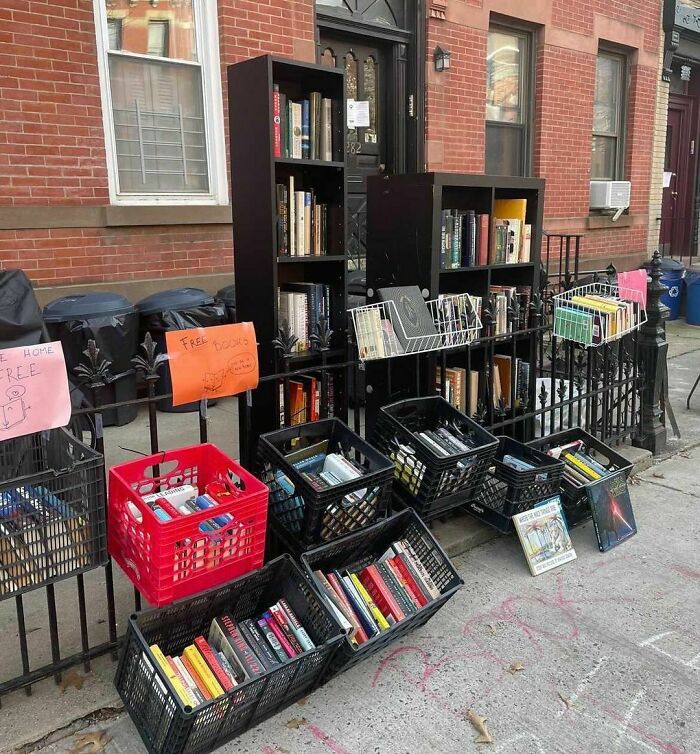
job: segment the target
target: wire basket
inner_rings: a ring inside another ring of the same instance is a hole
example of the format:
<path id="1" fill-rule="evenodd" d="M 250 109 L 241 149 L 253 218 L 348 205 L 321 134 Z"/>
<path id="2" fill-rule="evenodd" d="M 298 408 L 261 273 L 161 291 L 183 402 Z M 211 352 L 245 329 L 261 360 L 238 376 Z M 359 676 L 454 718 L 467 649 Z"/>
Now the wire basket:
<path id="1" fill-rule="evenodd" d="M 417 335 L 409 335 L 410 330 L 405 326 L 394 301 L 386 301 L 355 308 L 350 310 L 357 341 L 360 361 L 368 361 L 429 352 L 467 345 L 478 338 L 482 325 L 472 298 L 468 293 L 444 296 L 425 302 L 436 332 Z"/>
<path id="2" fill-rule="evenodd" d="M 554 316 L 553 335 L 558 338 L 596 347 L 619 339 L 636 330 L 647 321 L 646 311 L 641 301 L 641 296 L 628 289 L 621 292 L 618 286 L 600 283 L 590 283 L 554 296 Z"/>

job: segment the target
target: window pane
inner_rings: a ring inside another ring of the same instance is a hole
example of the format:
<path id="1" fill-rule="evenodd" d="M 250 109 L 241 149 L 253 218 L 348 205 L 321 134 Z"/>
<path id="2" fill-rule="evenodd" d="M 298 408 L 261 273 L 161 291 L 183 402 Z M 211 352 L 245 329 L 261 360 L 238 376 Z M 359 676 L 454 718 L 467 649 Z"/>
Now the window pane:
<path id="1" fill-rule="evenodd" d="M 149 55 L 154 55 L 167 58 L 168 54 L 169 21 L 157 21 L 149 21 L 148 28 L 148 46 L 147 51 Z"/>
<path id="2" fill-rule="evenodd" d="M 621 102 L 622 59 L 599 55 L 597 59 L 593 128 L 594 133 L 617 135 L 619 131 L 619 117 Z"/>
<path id="3" fill-rule="evenodd" d="M 110 76 L 120 188 L 121 192 L 209 192 L 201 72 L 200 67 L 110 55 Z"/>
<path id="4" fill-rule="evenodd" d="M 197 60 L 195 37 L 195 21 L 193 3 L 179 0 L 159 0 L 155 6 L 145 0 L 132 4 L 129 0 L 105 0 L 108 23 L 119 22 L 121 26 L 121 47 L 115 49 L 142 54 L 161 54 L 150 49 L 156 41 L 152 34 L 161 35 L 161 47 L 165 47 L 165 56 L 177 59 L 191 61 Z M 155 30 L 156 26 L 166 26 L 165 30 Z M 166 37 L 163 45 L 162 35 Z"/>
<path id="5" fill-rule="evenodd" d="M 488 36 L 487 63 L 487 120 L 515 123 L 523 123 L 522 92 L 523 67 L 525 59 L 525 39 L 518 35 L 491 31 Z"/>
<path id="6" fill-rule="evenodd" d="M 108 19 L 108 42 L 110 50 L 121 50 L 121 20 L 116 18 L 112 19 Z"/>
<path id="7" fill-rule="evenodd" d="M 523 175 L 523 162 L 525 131 L 524 127 L 513 127 L 488 124 L 486 128 L 486 173 L 492 175 L 500 175 L 519 176 Z"/>
<path id="8" fill-rule="evenodd" d="M 617 138 L 611 137 L 593 136 L 591 177 L 595 180 L 615 180 L 616 176 L 617 150 Z"/>

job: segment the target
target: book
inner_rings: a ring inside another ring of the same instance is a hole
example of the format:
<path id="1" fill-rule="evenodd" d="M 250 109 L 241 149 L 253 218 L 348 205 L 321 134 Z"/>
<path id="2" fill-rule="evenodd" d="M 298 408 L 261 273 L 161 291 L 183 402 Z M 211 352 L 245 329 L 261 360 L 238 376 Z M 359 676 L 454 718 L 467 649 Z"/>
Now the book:
<path id="1" fill-rule="evenodd" d="M 294 635 L 304 651 L 315 649 L 315 645 L 308 633 L 301 623 L 285 598 L 281 598 L 277 603 L 286 617 Z"/>
<path id="2" fill-rule="evenodd" d="M 419 574 L 421 581 L 425 586 L 429 593 L 434 599 L 438 599 L 442 595 L 439 589 L 428 572 L 425 566 L 417 556 L 410 543 L 406 540 L 401 540 L 391 545 L 397 554 L 404 553 L 411 563 L 415 571 Z"/>
<path id="3" fill-rule="evenodd" d="M 612 474 L 593 485 L 589 485 L 586 490 L 591 509 L 592 517 L 600 551 L 605 552 L 638 533 L 624 470 Z"/>
<path id="4" fill-rule="evenodd" d="M 364 603 L 367 607 L 373 619 L 381 631 L 389 630 L 390 625 L 386 617 L 381 611 L 363 585 L 356 573 L 349 573 L 349 577 L 357 592 Z"/>
<path id="5" fill-rule="evenodd" d="M 411 613 L 428 603 L 419 592 L 415 590 L 412 584 L 400 566 L 401 565 L 396 556 L 386 560 L 384 564 L 390 571 L 400 589 L 405 593 L 408 610 Z"/>
<path id="6" fill-rule="evenodd" d="M 379 573 L 397 601 L 405 615 L 410 615 L 416 612 L 416 604 L 402 583 L 400 574 L 397 571 L 396 567 L 392 565 L 391 559 L 386 559 L 376 563 L 376 567 Z"/>
<path id="7" fill-rule="evenodd" d="M 478 245 L 477 260 L 476 264 L 479 266 L 485 266 L 488 264 L 489 248 L 489 239 L 490 217 L 488 214 L 477 214 L 478 238 Z"/>
<path id="8" fill-rule="evenodd" d="M 265 670 L 268 670 L 276 664 L 279 664 L 275 661 L 274 663 L 268 656 L 259 646 L 257 641 L 250 630 L 250 621 L 248 618 L 248 625 L 245 620 L 238 623 L 238 627 L 243 637 L 252 653 Z M 259 633 L 256 628 L 257 633 Z"/>
<path id="9" fill-rule="evenodd" d="M 353 316 L 360 360 L 380 359 L 385 357 L 384 341 L 381 316 L 379 308 L 371 307 L 356 309 Z"/>
<path id="10" fill-rule="evenodd" d="M 303 100 L 301 103 L 301 157 L 304 159 L 309 159 L 310 155 L 310 105 L 309 100 Z"/>
<path id="11" fill-rule="evenodd" d="M 264 618 L 257 619 L 257 626 L 280 663 L 287 661 L 291 657 L 285 651 L 277 637 Z"/>
<path id="12" fill-rule="evenodd" d="M 153 644 L 149 648 L 154 659 L 161 668 L 170 682 L 180 701 L 187 706 L 196 706 L 196 700 L 192 698 L 190 694 L 176 674 L 157 644 Z"/>
<path id="13" fill-rule="evenodd" d="M 374 620 L 368 608 L 357 591 L 351 579 L 347 576 L 342 576 L 336 571 L 333 575 L 338 581 L 345 593 L 366 634 L 371 638 L 381 632 Z M 330 580 L 331 574 L 328 575 Z"/>
<path id="14" fill-rule="evenodd" d="M 287 233 L 288 247 L 288 254 L 291 256 L 297 256 L 296 237 L 296 205 L 295 178 L 291 174 L 288 181 L 288 190 L 287 194 L 288 208 L 288 229 Z"/>
<path id="15" fill-rule="evenodd" d="M 247 678 L 252 678 L 262 674 L 263 668 L 259 661 L 247 644 L 240 631 L 235 620 L 227 613 L 212 621 L 212 626 L 217 625 L 223 634 L 225 639 L 237 660 L 237 664 L 241 666 Z M 228 653 L 224 652 L 228 657 Z"/>
<path id="16" fill-rule="evenodd" d="M 276 159 L 282 156 L 281 114 L 280 107 L 280 91 L 279 84 L 273 84 L 273 154 Z"/>
<path id="17" fill-rule="evenodd" d="M 166 657 L 169 663 L 181 682 L 182 682 L 190 697 L 195 702 L 194 706 L 204 703 L 207 699 L 200 691 L 194 680 L 183 664 L 181 658 L 177 657 Z"/>
<path id="18" fill-rule="evenodd" d="M 204 659 L 209 668 L 214 675 L 224 691 L 228 691 L 233 688 L 233 684 L 228 676 L 224 671 L 219 661 L 214 652 L 203 636 L 197 636 L 194 640 L 194 644 L 197 649 Z"/>
<path id="19" fill-rule="evenodd" d="M 418 350 L 422 351 L 439 347 L 441 341 L 436 328 L 433 318 L 428 309 L 418 286 L 401 286 L 393 288 L 381 288 L 377 290 L 378 299 L 394 306 L 401 325 L 395 332 L 402 346 L 407 353 Z"/>
<path id="20" fill-rule="evenodd" d="M 325 575 L 326 579 L 345 609 L 345 614 L 348 619 L 353 625 L 355 629 L 355 636 L 360 643 L 368 640 L 368 636 L 359 618 L 335 574 L 330 573 Z"/>
<path id="21" fill-rule="evenodd" d="M 200 693 L 204 698 L 207 701 L 213 698 L 211 693 L 205 684 L 199 676 L 188 658 L 184 654 L 180 659 L 184 667 L 197 687 Z"/>
<path id="22" fill-rule="evenodd" d="M 194 644 L 191 644 L 185 648 L 183 655 L 189 662 L 195 673 L 206 687 L 212 698 L 216 698 L 224 694 L 224 691 L 217 679 Z"/>
<path id="23" fill-rule="evenodd" d="M 397 622 L 405 618 L 405 614 L 379 572 L 376 565 L 369 565 L 357 575 L 369 595 L 383 614 L 391 614 Z"/>
<path id="24" fill-rule="evenodd" d="M 578 458 L 570 453 L 565 453 L 564 456 L 565 461 L 577 468 L 580 471 L 591 480 L 600 480 L 602 475 L 600 474 Z"/>
<path id="25" fill-rule="evenodd" d="M 320 120 L 320 92 L 309 92 L 309 158 L 313 160 L 320 159 L 319 154 Z"/>
<path id="26" fill-rule="evenodd" d="M 262 616 L 268 628 L 274 635 L 289 659 L 296 657 L 298 653 L 288 640 L 286 635 L 272 615 L 270 611 L 266 611 Z"/>
<path id="27" fill-rule="evenodd" d="M 560 496 L 556 495 L 530 510 L 515 515 L 512 519 L 532 575 L 536 576 L 576 559 L 576 555 L 571 541 L 561 505 Z"/>
<path id="28" fill-rule="evenodd" d="M 286 158 L 290 158 L 289 125 L 289 110 L 287 97 L 284 93 L 280 93 L 279 97 L 280 101 L 280 119 L 281 145 L 282 157 Z"/>
<path id="29" fill-rule="evenodd" d="M 314 575 L 318 582 L 322 595 L 325 599 L 326 603 L 329 607 L 345 632 L 346 632 L 351 640 L 356 641 L 356 627 L 350 620 L 333 589 L 323 573 L 319 570 L 315 570 Z"/>
<path id="30" fill-rule="evenodd" d="M 321 140 L 320 147 L 321 153 L 319 159 L 326 161 L 333 161 L 333 142 L 332 119 L 332 100 L 324 97 L 321 101 Z"/>
<path id="31" fill-rule="evenodd" d="M 290 102 L 291 116 L 291 157 L 295 159 L 302 159 L 302 103 Z"/>
<path id="32" fill-rule="evenodd" d="M 422 581 L 420 576 L 414 568 L 410 560 L 404 552 L 400 552 L 391 559 L 393 563 L 413 589 L 413 595 L 420 606 L 424 606 L 433 599 L 433 598 L 425 585 Z"/>
<path id="33" fill-rule="evenodd" d="M 304 649 L 295 634 L 287 617 L 278 603 L 277 603 L 269 607 L 269 612 L 280 628 L 283 632 L 288 642 L 294 650 L 297 655 L 303 653 Z"/>

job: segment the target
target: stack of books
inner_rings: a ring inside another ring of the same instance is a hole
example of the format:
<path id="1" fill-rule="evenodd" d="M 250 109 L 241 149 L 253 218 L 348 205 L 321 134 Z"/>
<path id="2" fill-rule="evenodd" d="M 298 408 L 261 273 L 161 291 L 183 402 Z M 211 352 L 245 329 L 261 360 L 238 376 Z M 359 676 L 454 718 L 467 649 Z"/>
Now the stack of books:
<path id="1" fill-rule="evenodd" d="M 381 557 L 364 568 L 327 571 L 315 570 L 314 574 L 328 604 L 343 628 L 348 631 L 351 643 L 357 647 L 414 614 L 430 602 L 439 598 L 441 594 L 426 568 L 407 540 L 401 540 L 393 543 Z"/>
<path id="2" fill-rule="evenodd" d="M 339 209 L 318 201 L 314 190 L 298 190 L 294 176 L 290 176 L 287 183 L 276 183 L 276 210 L 277 256 L 315 256 L 329 254 L 329 229 L 332 217 Z"/>
<path id="3" fill-rule="evenodd" d="M 350 457 L 339 452 L 328 453 L 329 440 L 324 440 L 286 455 L 285 459 L 316 492 L 323 492 L 341 484 L 359 479 L 368 472 Z M 359 525 L 355 517 L 351 515 L 353 506 L 362 505 L 365 513 L 380 502 L 379 496 L 380 488 L 361 488 L 352 491 L 342 497 L 339 504 L 330 504 L 324 513 L 320 537 L 323 541 L 336 536 L 339 529 L 347 533 L 354 530 Z M 303 496 L 298 494 L 293 483 L 283 471 L 279 469 L 275 472 L 275 485 L 270 497 L 272 510 L 283 519 L 289 530 L 296 533 L 300 532 L 304 517 L 305 503 Z"/>
<path id="4" fill-rule="evenodd" d="M 284 289 L 278 289 L 278 321 L 281 327 L 285 321 L 290 330 L 298 339 L 293 349 L 295 353 L 302 353 L 311 349 L 311 336 L 316 332 L 318 324 L 322 317 L 329 324 L 331 305 L 331 290 L 329 285 L 306 282 L 285 283 Z"/>
<path id="5" fill-rule="evenodd" d="M 454 424 L 446 424 L 435 428 L 437 429 L 414 432 L 413 435 L 429 448 L 432 454 L 440 458 L 448 457 L 457 454 L 464 453 L 479 447 L 479 443 L 472 432 L 459 430 Z"/>
<path id="6" fill-rule="evenodd" d="M 318 92 L 310 92 L 308 98 L 297 101 L 293 101 L 280 91 L 280 84 L 274 84 L 272 108 L 273 120 L 273 137 L 274 157 L 279 158 L 306 159 L 329 161 L 342 159 L 342 142 L 339 136 L 342 111 L 341 103 L 329 98 L 325 98 Z"/>
<path id="7" fill-rule="evenodd" d="M 43 486 L 26 485 L 0 493 L 0 595 L 9 594 L 84 567 L 90 565 L 90 551 L 88 545 L 88 521 L 69 504 Z"/>
<path id="8" fill-rule="evenodd" d="M 468 267 L 485 266 L 488 262 L 490 215 L 477 213 L 473 210 L 446 209 L 442 211 L 441 246 L 440 265 L 442 269 L 454 269 Z"/>
<path id="9" fill-rule="evenodd" d="M 617 296 L 598 293 L 582 293 L 577 296 L 575 289 L 572 293 L 556 300 L 554 326 L 554 334 L 559 337 L 588 345 L 599 345 L 630 331 L 640 324 L 640 311 L 639 304 L 621 299 Z"/>
<path id="10" fill-rule="evenodd" d="M 561 446 L 554 447 L 547 451 L 548 455 L 564 462 L 564 478 L 576 486 L 586 485 L 594 481 L 606 478 L 615 473 L 617 469 L 608 470 L 591 456 L 582 440 L 576 440 Z"/>
<path id="11" fill-rule="evenodd" d="M 468 371 L 462 368 L 446 368 L 445 373 L 446 382 L 444 398 L 457 410 L 466 415 L 468 410 L 472 415 L 476 412 L 479 396 L 479 372 L 475 370 Z M 441 368 L 436 366 L 436 392 L 441 395 Z"/>
<path id="12" fill-rule="evenodd" d="M 151 656 L 166 674 L 182 703 L 195 708 L 213 699 L 217 699 L 246 681 L 256 678 L 307 651 L 315 649 L 315 644 L 287 601 L 283 597 L 256 618 L 236 622 L 230 614 L 221 615 L 211 622 L 208 638 L 200 635 L 178 656 L 165 656 L 157 644 L 150 645 Z"/>

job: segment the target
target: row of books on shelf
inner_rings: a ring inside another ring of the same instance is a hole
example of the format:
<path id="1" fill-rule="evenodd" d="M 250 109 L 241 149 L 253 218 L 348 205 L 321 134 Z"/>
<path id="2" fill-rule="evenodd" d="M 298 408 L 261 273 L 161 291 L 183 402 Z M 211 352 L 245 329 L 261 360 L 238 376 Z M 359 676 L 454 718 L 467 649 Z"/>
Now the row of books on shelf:
<path id="1" fill-rule="evenodd" d="M 554 325 L 554 334 L 559 337 L 585 344 L 597 345 L 628 332 L 641 324 L 640 307 L 638 303 L 621 299 L 617 296 L 591 292 L 558 299 L 555 306 Z"/>
<path id="2" fill-rule="evenodd" d="M 529 307 L 531 299 L 531 286 L 518 286 L 490 285 L 489 292 L 493 298 L 493 334 L 497 336 L 506 335 L 519 330 L 527 328 Z M 483 301 L 482 296 L 471 295 L 471 300 L 477 315 L 482 323 L 482 330 L 477 336 L 485 335 L 485 329 L 482 315 Z M 509 319 L 509 310 L 513 310 L 515 314 L 515 319 Z"/>
<path id="3" fill-rule="evenodd" d="M 314 375 L 300 375 L 289 380 L 290 422 L 291 426 L 316 421 L 321 418 L 321 395 L 322 383 L 321 378 Z M 327 373 L 326 377 L 328 416 L 334 415 L 335 399 L 334 378 L 332 373 Z M 280 426 L 285 426 L 285 401 L 284 384 L 280 382 L 279 389 Z"/>
<path id="4" fill-rule="evenodd" d="M 591 456 L 582 439 L 549 449 L 548 454 L 565 463 L 564 477 L 576 486 L 586 485 L 605 478 L 616 472 L 616 469 L 608 469 Z"/>
<path id="5" fill-rule="evenodd" d="M 278 321 L 281 327 L 285 322 L 297 340 L 292 352 L 301 353 L 311 349 L 311 337 L 316 331 L 321 318 L 330 324 L 331 300 L 331 290 L 329 285 L 309 282 L 285 283 L 278 291 Z"/>
<path id="6" fill-rule="evenodd" d="M 286 599 L 282 598 L 258 617 L 237 622 L 229 613 L 216 618 L 211 622 L 208 637 L 198 636 L 184 650 L 180 656 L 165 656 L 157 643 L 150 646 L 151 655 L 167 676 L 182 703 L 195 708 L 230 691 L 240 684 L 257 677 L 308 651 L 315 649 L 313 641 Z"/>
<path id="7" fill-rule="evenodd" d="M 497 199 L 494 203 L 494 215 L 479 213 L 474 210 L 444 209 L 441 213 L 441 238 L 440 265 L 442 269 L 451 269 L 484 266 L 490 264 L 513 264 L 529 262 L 531 257 L 532 225 L 526 222 L 527 206 L 527 199 Z"/>
<path id="8" fill-rule="evenodd" d="M 279 84 L 274 84 L 272 108 L 273 112 L 273 139 L 274 157 L 279 158 L 306 159 L 327 161 L 342 160 L 342 105 L 340 101 L 325 97 L 319 92 L 310 92 L 307 98 L 295 101 L 282 92 Z"/>
<path id="9" fill-rule="evenodd" d="M 432 601 L 439 598 L 441 594 L 426 568 L 409 543 L 405 539 L 393 543 L 379 559 L 363 567 L 324 572 L 318 569 L 314 573 L 329 606 L 342 626 L 349 632 L 351 642 L 358 647 L 410 616 Z"/>
<path id="10" fill-rule="evenodd" d="M 277 256 L 317 256 L 329 254 L 330 225 L 341 208 L 318 201 L 314 190 L 300 190 L 296 188 L 294 176 L 290 176 L 287 183 L 276 183 L 276 214 Z"/>
<path id="11" fill-rule="evenodd" d="M 89 538 L 86 519 L 69 504 L 43 486 L 24 486 L 0 493 L 0 594 L 8 594 L 43 582 L 51 578 L 88 566 L 90 562 Z"/>

